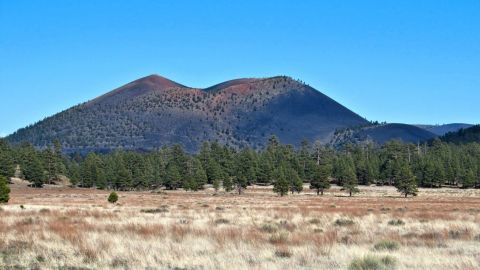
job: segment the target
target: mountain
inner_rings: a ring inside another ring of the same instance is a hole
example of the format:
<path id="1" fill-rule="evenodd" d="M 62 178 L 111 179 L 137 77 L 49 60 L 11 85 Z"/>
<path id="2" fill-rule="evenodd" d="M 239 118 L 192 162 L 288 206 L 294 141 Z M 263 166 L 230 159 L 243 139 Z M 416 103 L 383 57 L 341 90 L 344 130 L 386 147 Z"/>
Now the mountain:
<path id="1" fill-rule="evenodd" d="M 262 147 L 273 133 L 283 142 L 297 145 L 303 138 L 312 141 L 318 140 L 328 142 L 335 130 L 350 127 L 369 124 L 366 120 L 315 89 L 299 81 L 283 76 L 267 78 L 250 78 L 227 81 L 208 88 L 202 89 L 188 87 L 157 75 L 151 75 L 129 83 L 90 101 L 73 107 L 25 128 L 19 130 L 5 139 L 14 144 L 26 141 L 40 148 L 47 146 L 57 138 L 67 152 L 78 151 L 108 151 L 119 148 L 141 150 L 153 149 L 166 145 L 181 143 L 188 151 L 195 151 L 203 141 L 216 141 L 235 147 L 251 146 L 255 148 Z"/>
<path id="2" fill-rule="evenodd" d="M 439 138 L 443 141 L 453 143 L 463 143 L 476 142 L 480 143 L 480 125 L 476 125 L 468 128 L 458 130 L 460 131 L 454 132 L 450 132 Z"/>
<path id="3" fill-rule="evenodd" d="M 455 132 L 463 128 L 463 129 L 468 128 L 474 126 L 470 124 L 460 123 L 450 123 L 452 124 L 436 125 L 415 125 L 418 127 L 422 128 L 435 134 L 439 136 L 442 136 L 450 132 Z"/>
<path id="4" fill-rule="evenodd" d="M 383 144 L 388 141 L 394 139 L 412 143 L 427 141 L 437 137 L 437 135 L 431 132 L 413 125 L 394 123 L 389 124 L 382 124 L 363 126 L 364 127 L 347 128 L 336 132 L 331 140 L 330 145 L 339 146 L 349 143 L 357 144 L 360 143 L 368 143 Z"/>

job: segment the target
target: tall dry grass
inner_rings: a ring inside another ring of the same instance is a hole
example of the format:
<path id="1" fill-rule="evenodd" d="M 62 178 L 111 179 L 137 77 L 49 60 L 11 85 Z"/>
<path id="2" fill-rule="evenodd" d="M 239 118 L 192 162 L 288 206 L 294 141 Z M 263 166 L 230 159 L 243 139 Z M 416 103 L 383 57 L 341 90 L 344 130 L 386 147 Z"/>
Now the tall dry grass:
<path id="1" fill-rule="evenodd" d="M 480 194 L 463 196 L 461 191 L 452 190 L 440 193 L 421 191 L 420 197 L 405 199 L 397 197 L 388 189 L 368 189 L 355 198 L 340 197 L 338 192 L 322 197 L 304 194 L 280 198 L 261 188 L 248 189 L 245 195 L 220 194 L 214 195 L 212 191 L 193 193 L 180 191 L 159 194 L 146 192 L 120 193 L 119 205 L 113 206 L 106 202 L 107 193 L 95 190 L 69 189 L 51 189 L 37 190 L 13 188 L 12 203 L 0 209 L 0 269 L 344 269 L 388 257 L 392 259 L 392 267 L 399 269 L 480 269 Z"/>

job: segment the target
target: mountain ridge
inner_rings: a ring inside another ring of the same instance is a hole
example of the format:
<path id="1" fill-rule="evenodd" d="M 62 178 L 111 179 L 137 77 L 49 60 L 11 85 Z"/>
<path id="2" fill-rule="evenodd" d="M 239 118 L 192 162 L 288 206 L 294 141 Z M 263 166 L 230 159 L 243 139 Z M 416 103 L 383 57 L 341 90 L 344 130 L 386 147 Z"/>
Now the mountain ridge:
<path id="1" fill-rule="evenodd" d="M 20 129 L 6 138 L 9 142 L 16 143 L 27 141 L 40 148 L 45 147 L 58 138 L 67 151 L 88 151 L 122 149 L 153 149 L 166 145 L 177 143 L 184 145 L 188 150 L 193 151 L 204 141 L 217 141 L 235 147 L 249 146 L 257 149 L 265 144 L 269 136 L 275 134 L 285 143 L 298 144 L 302 139 L 327 141 L 336 128 L 366 124 L 366 120 L 319 91 L 297 80 L 284 76 L 278 76 L 266 78 L 246 78 L 227 81 L 204 89 L 188 87 L 158 75 L 150 75 L 126 84 L 96 98 L 54 115 L 25 128 Z"/>

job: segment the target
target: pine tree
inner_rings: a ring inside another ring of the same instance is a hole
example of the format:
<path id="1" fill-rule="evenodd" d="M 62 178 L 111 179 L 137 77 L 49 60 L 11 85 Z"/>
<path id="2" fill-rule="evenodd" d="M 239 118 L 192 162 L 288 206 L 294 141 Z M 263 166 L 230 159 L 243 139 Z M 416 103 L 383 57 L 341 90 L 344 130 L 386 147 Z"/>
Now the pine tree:
<path id="1" fill-rule="evenodd" d="M 434 163 L 434 168 L 433 181 L 433 185 L 435 185 L 435 187 L 441 188 L 445 181 L 446 176 L 445 171 L 443 164 L 441 164 L 440 160 L 435 160 Z"/>
<path id="2" fill-rule="evenodd" d="M 181 177 L 180 173 L 176 165 L 177 164 L 172 163 L 167 166 L 166 176 L 165 183 L 164 183 L 167 189 L 173 190 L 177 189 L 180 185 Z"/>
<path id="3" fill-rule="evenodd" d="M 116 168 L 114 184 L 116 190 L 127 190 L 131 185 L 131 177 L 132 177 L 130 172 L 125 166 L 121 158 L 119 156 L 116 160 L 115 166 Z"/>
<path id="4" fill-rule="evenodd" d="M 207 168 L 207 177 L 209 182 L 212 183 L 215 181 L 221 181 L 224 175 L 224 174 L 221 167 L 218 163 L 218 162 L 212 159 L 210 159 Z"/>
<path id="5" fill-rule="evenodd" d="M 260 159 L 259 161 L 259 165 L 257 175 L 257 184 L 267 185 L 271 184 L 273 177 L 273 172 L 272 161 L 269 155 L 267 154 L 263 154 Z"/>
<path id="6" fill-rule="evenodd" d="M 229 192 L 233 190 L 233 184 L 232 177 L 225 177 L 223 181 L 223 187 L 226 192 Z M 219 181 L 218 179 L 217 181 Z"/>
<path id="7" fill-rule="evenodd" d="M 48 184 L 52 184 L 55 179 L 56 181 L 57 177 L 57 169 L 58 167 L 56 163 L 56 160 L 54 152 L 49 148 L 48 148 L 44 150 L 42 154 L 44 163 L 44 167 L 46 171 L 46 179 Z"/>
<path id="8" fill-rule="evenodd" d="M 464 174 L 462 178 L 462 188 L 469 188 L 474 187 L 475 183 L 475 174 L 473 170 L 471 169 L 467 169 Z"/>
<path id="9" fill-rule="evenodd" d="M 215 192 L 219 192 L 218 191 L 220 187 L 220 181 L 217 179 L 213 180 L 213 181 L 212 185 L 215 191 Z"/>
<path id="10" fill-rule="evenodd" d="M 36 153 L 30 153 L 27 158 L 26 162 L 23 164 L 22 168 L 23 174 L 26 180 L 30 181 L 34 187 L 40 188 L 43 186 L 45 178 L 44 169 L 42 163 L 40 159 L 37 155 Z"/>
<path id="11" fill-rule="evenodd" d="M 14 177 L 15 167 L 12 157 L 11 159 L 12 152 L 5 150 L 7 149 L 0 149 L 0 176 L 10 177 Z"/>
<path id="12" fill-rule="evenodd" d="M 295 192 L 300 193 L 303 189 L 303 182 L 295 170 L 291 168 L 287 168 L 285 174 L 286 178 L 290 180 L 290 190 L 292 194 Z"/>
<path id="13" fill-rule="evenodd" d="M 317 191 L 317 195 L 321 194 L 322 195 L 323 195 L 325 190 L 330 188 L 329 175 L 330 177 L 330 169 L 328 165 L 324 164 L 321 163 L 316 169 L 314 174 L 314 178 L 312 180 L 310 184 L 310 189 L 314 189 Z"/>
<path id="14" fill-rule="evenodd" d="M 347 166 L 345 169 L 344 174 L 345 180 L 343 184 L 343 189 L 349 192 L 349 196 L 351 196 L 355 193 L 358 193 L 359 191 L 358 187 L 357 189 L 358 184 L 356 175 L 354 170 L 351 166 Z"/>
<path id="15" fill-rule="evenodd" d="M 410 195 L 416 196 L 418 191 L 417 188 L 417 183 L 415 177 L 412 172 L 408 165 L 409 164 L 403 163 L 396 177 L 396 186 L 398 191 L 406 197 Z"/>
<path id="16" fill-rule="evenodd" d="M 280 165 L 275 172 L 275 180 L 274 184 L 273 191 L 281 196 L 287 195 L 288 194 L 289 186 L 289 181 L 286 179 L 284 170 L 285 170 L 283 165 Z"/>
<path id="17" fill-rule="evenodd" d="M 203 189 L 203 187 L 207 182 L 207 176 L 205 171 L 200 160 L 196 158 L 194 158 L 193 161 L 193 178 L 195 182 L 197 190 L 199 189 Z"/>
<path id="18" fill-rule="evenodd" d="M 108 200 L 109 203 L 115 204 L 118 200 L 118 198 L 119 198 L 117 193 L 115 192 L 111 192 L 107 200 Z"/>
<path id="19" fill-rule="evenodd" d="M 0 175 L 0 203 L 8 203 L 9 199 L 10 188 L 9 188 L 6 177 L 2 175 Z"/>

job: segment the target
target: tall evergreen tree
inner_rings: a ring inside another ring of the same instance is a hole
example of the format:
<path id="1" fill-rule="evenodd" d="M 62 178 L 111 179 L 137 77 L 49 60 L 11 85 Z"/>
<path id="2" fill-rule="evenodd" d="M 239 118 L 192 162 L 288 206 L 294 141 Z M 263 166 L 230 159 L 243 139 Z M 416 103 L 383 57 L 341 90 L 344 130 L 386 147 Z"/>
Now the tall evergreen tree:
<path id="1" fill-rule="evenodd" d="M 0 176 L 0 203 L 8 203 L 10 196 L 9 198 L 10 189 L 7 182 L 7 178 L 5 176 L 1 175 Z"/>
<path id="2" fill-rule="evenodd" d="M 355 193 L 358 193 L 359 191 L 358 187 L 358 182 L 354 170 L 351 166 L 347 166 L 344 172 L 345 181 L 344 181 L 343 185 L 343 189 L 349 192 L 349 196 L 351 196 Z"/>
<path id="3" fill-rule="evenodd" d="M 172 163 L 167 166 L 167 167 L 165 183 L 166 188 L 172 190 L 174 190 L 180 187 L 181 176 L 176 164 L 174 163 Z"/>
<path id="4" fill-rule="evenodd" d="M 281 196 L 287 195 L 288 194 L 289 186 L 289 182 L 286 178 L 285 173 L 285 169 L 283 164 L 281 164 L 276 170 L 274 175 L 275 179 L 274 184 L 273 191 Z"/>
<path id="5" fill-rule="evenodd" d="M 310 184 L 310 189 L 315 189 L 317 193 L 317 195 L 321 194 L 322 196 L 324 193 L 324 191 L 330 188 L 330 183 L 329 179 L 330 175 L 330 167 L 326 164 L 322 164 L 322 163 L 316 168 L 314 176 Z"/>
<path id="6" fill-rule="evenodd" d="M 410 195 L 416 196 L 418 191 L 417 188 L 417 183 L 415 177 L 412 172 L 411 170 L 405 162 L 404 164 L 402 164 L 397 176 L 396 177 L 396 186 L 398 191 L 406 197 Z"/>

